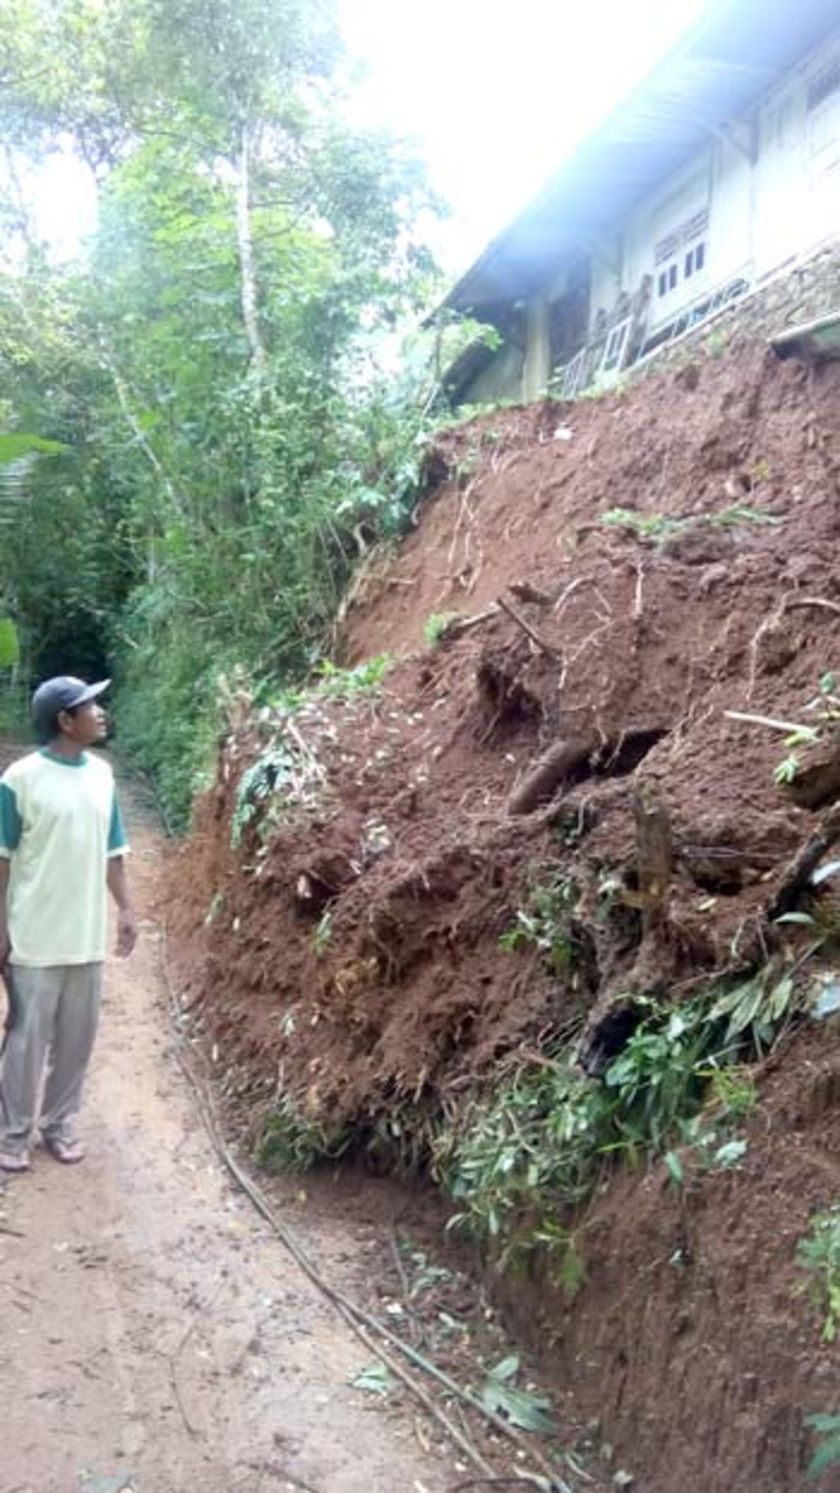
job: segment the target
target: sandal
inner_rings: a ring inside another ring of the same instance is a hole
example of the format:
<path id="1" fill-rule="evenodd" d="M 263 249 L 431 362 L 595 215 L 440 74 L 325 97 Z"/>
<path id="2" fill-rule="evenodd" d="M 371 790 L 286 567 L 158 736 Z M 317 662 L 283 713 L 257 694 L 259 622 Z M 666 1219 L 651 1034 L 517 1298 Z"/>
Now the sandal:
<path id="1" fill-rule="evenodd" d="M 58 1137 L 44 1136 L 44 1143 L 45 1147 L 55 1160 L 63 1164 L 71 1165 L 81 1162 L 85 1156 L 85 1147 L 77 1140 L 65 1140 Z"/>
<path id="2" fill-rule="evenodd" d="M 25 1149 L 18 1152 L 0 1150 L 0 1170 L 12 1173 L 22 1173 L 28 1170 L 30 1166 L 29 1153 Z"/>

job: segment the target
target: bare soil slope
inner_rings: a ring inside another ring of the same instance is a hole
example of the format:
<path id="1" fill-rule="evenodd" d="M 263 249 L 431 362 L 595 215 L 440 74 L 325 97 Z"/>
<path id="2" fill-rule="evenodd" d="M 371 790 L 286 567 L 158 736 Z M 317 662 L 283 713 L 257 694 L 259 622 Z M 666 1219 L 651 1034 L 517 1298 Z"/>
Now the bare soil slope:
<path id="1" fill-rule="evenodd" d="M 349 1122 L 360 1139 L 423 1131 L 424 1118 L 448 1112 L 513 1056 L 536 1049 L 547 1035 L 584 1023 L 583 1054 L 596 1057 L 612 1012 L 635 993 L 681 998 L 725 971 L 755 964 L 774 937 L 771 917 L 791 863 L 840 789 L 833 751 L 802 752 L 792 786 L 779 787 L 773 773 L 786 752 L 780 732 L 727 717 L 729 709 L 806 723 L 821 679 L 839 666 L 840 583 L 834 563 L 840 528 L 840 368 L 780 364 L 761 341 L 736 337 L 720 357 L 701 353 L 618 396 L 563 407 L 552 403 L 487 416 L 440 441 L 416 528 L 395 556 L 376 558 L 357 585 L 341 641 L 346 661 L 401 654 L 380 692 L 315 697 L 292 718 L 233 702 L 237 721 L 221 748 L 217 785 L 202 805 L 177 884 L 188 892 L 172 916 L 197 1015 L 215 1042 L 226 1089 L 257 1130 L 283 1094 L 328 1133 Z M 734 1177 L 699 1179 L 679 1202 L 658 1175 L 617 1179 L 587 1219 L 590 1282 L 572 1308 L 540 1291 L 539 1312 L 518 1293 L 550 1369 L 631 1462 L 649 1493 L 670 1493 L 687 1480 L 712 1491 L 804 1488 L 802 1414 L 832 1408 L 827 1358 L 806 1305 L 792 1296 L 794 1242 L 812 1205 L 830 1201 L 840 1175 L 833 1159 L 840 1039 L 830 1023 L 798 1037 L 766 1084 L 747 1165 Z M 498 941 L 524 900 L 535 865 L 560 870 L 575 887 L 576 978 L 550 977 L 535 955 L 504 953 Z M 644 815 L 660 815 L 673 841 L 666 885 L 652 893 L 640 846 Z M 463 622 L 434 647 L 423 643 L 430 615 L 457 613 Z"/>

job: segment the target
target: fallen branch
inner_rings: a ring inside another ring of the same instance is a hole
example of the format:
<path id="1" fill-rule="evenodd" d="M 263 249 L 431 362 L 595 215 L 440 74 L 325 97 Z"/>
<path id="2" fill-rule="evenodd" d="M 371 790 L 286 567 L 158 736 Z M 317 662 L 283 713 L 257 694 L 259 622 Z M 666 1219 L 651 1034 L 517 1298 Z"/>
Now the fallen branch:
<path id="1" fill-rule="evenodd" d="M 509 602 L 505 598 L 500 596 L 497 600 L 497 604 L 521 629 L 541 652 L 558 661 L 562 659 L 561 651 L 541 637 Z"/>
<path id="2" fill-rule="evenodd" d="M 794 733 L 799 733 L 803 735 L 813 735 L 815 740 L 818 734 L 815 728 L 796 723 L 752 713 L 729 710 L 722 712 L 726 718 L 743 722 L 764 726 L 768 728 L 783 731 L 787 734 Z"/>
<path id="3" fill-rule="evenodd" d="M 454 1486 L 451 1493 L 465 1493 L 465 1490 L 474 1489 L 482 1487 L 496 1487 L 502 1489 L 509 1489 L 519 1487 L 534 1487 L 533 1482 L 531 1478 L 513 1475 L 509 1477 L 503 1476 L 489 1477 L 462 1481 Z M 562 1484 L 554 1484 L 559 1488 Z M 569 1486 L 564 1483 L 563 1487 Z"/>
<path id="4" fill-rule="evenodd" d="M 118 405 L 139 449 L 155 473 L 173 507 L 183 521 L 189 522 L 188 509 L 148 439 L 133 404 L 133 398 L 105 339 L 104 334 L 99 331 L 99 343 L 102 363 L 110 375 L 117 398 Z"/>
<path id="5" fill-rule="evenodd" d="M 799 597 L 787 600 L 783 610 L 790 610 L 799 608 L 812 607 L 826 609 L 837 615 L 840 615 L 840 604 L 818 597 Z"/>
<path id="6" fill-rule="evenodd" d="M 636 577 L 636 584 L 633 609 L 632 615 L 634 620 L 640 620 L 643 610 L 643 586 L 645 571 L 644 563 L 640 561 L 635 565 Z"/>
<path id="7" fill-rule="evenodd" d="M 754 689 L 758 663 L 758 648 L 766 633 L 779 625 L 786 611 L 813 607 L 827 610 L 840 616 L 840 604 L 818 597 L 800 597 L 790 592 L 784 594 L 775 608 L 760 624 L 749 645 L 750 657 L 750 666 L 746 699 L 751 700 Z"/>
<path id="8" fill-rule="evenodd" d="M 564 587 L 560 591 L 553 604 L 553 609 L 556 616 L 559 613 L 564 604 L 579 587 L 586 582 L 591 581 L 592 578 L 579 576 L 573 579 Z"/>
<path id="9" fill-rule="evenodd" d="M 586 760 L 597 744 L 591 735 L 583 735 L 558 743 L 546 751 L 513 791 L 508 802 L 507 813 L 514 816 L 528 813 L 553 797 L 558 785 Z"/>
<path id="10" fill-rule="evenodd" d="M 761 623 L 752 638 L 749 646 L 750 658 L 750 665 L 746 696 L 748 701 L 752 699 L 758 666 L 758 654 L 759 646 L 765 634 L 779 625 L 784 614 L 788 595 L 784 595 L 779 604 Z"/>
<path id="11" fill-rule="evenodd" d="M 443 631 L 445 637 L 450 638 L 457 637 L 498 616 L 498 606 L 494 603 L 481 612 L 465 618 L 455 618 L 447 624 Z"/>
<path id="12" fill-rule="evenodd" d="M 664 807 L 656 801 L 646 801 L 641 792 L 634 794 L 633 808 L 636 836 L 636 856 L 640 895 L 647 912 L 659 908 L 665 899 L 673 868 L 673 839 L 670 819 Z"/>
<path id="13" fill-rule="evenodd" d="M 836 804 L 827 813 L 816 831 L 790 861 L 782 877 L 781 882 L 767 908 L 768 920 L 774 921 L 787 912 L 793 909 L 809 885 L 812 873 L 828 850 L 834 845 L 840 835 L 840 804 Z"/>
<path id="14" fill-rule="evenodd" d="M 450 546 L 447 558 L 447 573 L 451 577 L 462 523 L 465 512 L 472 516 L 469 506 L 469 501 L 475 482 L 474 478 L 462 491 Z M 468 560 L 468 541 L 464 551 L 464 561 Z"/>

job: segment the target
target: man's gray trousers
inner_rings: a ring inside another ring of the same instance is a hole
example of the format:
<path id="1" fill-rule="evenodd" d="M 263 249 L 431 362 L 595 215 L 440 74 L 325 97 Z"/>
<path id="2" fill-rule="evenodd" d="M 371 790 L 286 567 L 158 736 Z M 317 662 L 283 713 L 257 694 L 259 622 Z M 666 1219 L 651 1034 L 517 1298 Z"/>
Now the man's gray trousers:
<path id="1" fill-rule="evenodd" d="M 29 1146 L 37 1117 L 40 1087 L 46 1073 L 40 1111 L 40 1129 L 46 1138 L 68 1141 L 74 1137 L 74 1120 L 81 1104 L 83 1085 L 96 1034 L 101 994 L 103 965 L 98 963 L 41 967 L 9 966 L 6 971 L 10 1018 L 0 1070 L 0 1149 L 19 1153 Z"/>

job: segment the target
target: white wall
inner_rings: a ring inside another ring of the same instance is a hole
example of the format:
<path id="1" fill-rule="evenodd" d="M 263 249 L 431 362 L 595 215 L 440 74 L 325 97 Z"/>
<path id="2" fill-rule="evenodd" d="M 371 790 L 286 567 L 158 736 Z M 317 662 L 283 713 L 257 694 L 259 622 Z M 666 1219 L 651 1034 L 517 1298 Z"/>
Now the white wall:
<path id="1" fill-rule="evenodd" d="M 635 293 L 646 273 L 654 278 L 647 332 L 664 327 L 688 307 L 740 279 L 753 284 L 840 234 L 840 28 L 813 54 L 783 78 L 747 116 L 724 127 L 710 127 L 708 144 L 686 165 L 645 198 L 618 229 L 598 242 L 579 245 L 591 257 L 590 333 L 600 309 L 611 315 L 621 292 Z M 522 377 L 524 396 L 533 399 L 546 385 L 550 362 L 549 305 L 568 289 L 566 271 L 559 265 L 552 284 L 529 304 L 529 328 Z M 812 92 L 815 81 L 828 76 L 837 63 L 836 85 L 817 103 Z"/>
<path id="2" fill-rule="evenodd" d="M 619 294 L 625 287 L 624 262 L 624 245 L 622 235 L 616 234 L 600 243 L 587 245 L 591 267 L 590 314 L 592 322 L 600 308 L 610 313 Z"/>
<path id="3" fill-rule="evenodd" d="M 804 169 L 806 117 L 804 80 L 799 76 L 774 91 L 760 112 L 758 133 L 759 151 L 753 177 L 752 253 L 757 277 L 785 263 L 799 252 L 803 243 L 809 239 L 807 182 Z"/>
<path id="4" fill-rule="evenodd" d="M 755 255 L 757 275 L 771 271 L 787 259 L 840 233 L 840 87 L 813 107 L 809 107 L 808 89 L 840 60 L 840 32 L 769 98 L 761 114 L 762 151 L 756 169 L 756 218 Z"/>
<path id="5" fill-rule="evenodd" d="M 611 312 L 620 291 L 635 292 L 644 274 L 654 275 L 651 328 L 664 324 L 706 292 L 740 278 L 758 280 L 831 238 L 840 237 L 840 86 L 814 107 L 808 108 L 808 88 L 840 59 L 840 27 L 832 37 L 769 92 L 757 110 L 722 134 L 710 135 L 709 145 L 691 162 L 640 203 L 621 230 L 610 253 L 619 273 L 595 255 L 592 267 L 592 318 L 601 306 Z M 656 264 L 656 247 L 675 235 L 673 251 L 661 264 Z M 702 268 L 686 265 L 689 251 L 702 242 Z M 684 233 L 707 207 L 707 229 Z M 664 290 L 659 278 L 664 272 L 667 280 Z"/>
<path id="6" fill-rule="evenodd" d="M 602 308 L 607 314 L 611 311 L 622 288 L 621 278 L 603 257 L 592 258 L 591 269 L 590 330 L 598 311 Z"/>
<path id="7" fill-rule="evenodd" d="M 840 235 L 840 87 L 809 108 L 808 89 L 840 60 L 840 36 L 839 32 L 768 97 L 760 113 L 760 149 L 754 175 L 754 264 L 758 278 L 830 238 Z"/>
<path id="8" fill-rule="evenodd" d="M 709 251 L 708 282 L 710 286 L 719 286 L 741 277 L 750 279 L 752 275 L 753 166 L 747 153 L 753 140 L 751 124 L 734 131 L 736 144 L 717 139 L 711 152 L 711 205 L 708 244 Z"/>
<path id="9" fill-rule="evenodd" d="M 668 321 L 702 292 L 709 280 L 709 225 L 696 226 L 710 214 L 712 191 L 711 151 L 705 151 L 686 168 L 670 179 L 637 210 L 628 226 L 625 242 L 626 289 L 632 291 L 639 283 L 644 274 L 651 274 L 654 280 L 651 307 L 651 326 Z M 657 247 L 671 241 L 672 247 L 657 260 Z M 694 254 L 701 245 L 702 263 L 695 269 Z M 689 254 L 692 262 L 690 274 L 685 271 Z"/>

